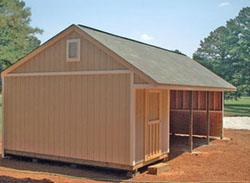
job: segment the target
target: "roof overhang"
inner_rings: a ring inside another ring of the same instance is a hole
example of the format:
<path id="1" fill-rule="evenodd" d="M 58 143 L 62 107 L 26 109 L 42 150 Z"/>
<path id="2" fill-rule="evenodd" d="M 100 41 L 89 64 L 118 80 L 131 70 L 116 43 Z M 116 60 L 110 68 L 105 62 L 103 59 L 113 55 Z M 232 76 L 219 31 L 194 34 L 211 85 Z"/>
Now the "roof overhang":
<path id="1" fill-rule="evenodd" d="M 151 84 L 135 84 L 135 86 L 134 87 L 138 89 L 155 89 L 155 88 L 159 89 L 163 89 L 178 90 L 190 90 L 195 91 L 193 90 L 204 91 L 237 91 L 237 88 L 227 88 L 211 87 L 197 86 L 181 85 L 162 84 L 155 85 Z"/>

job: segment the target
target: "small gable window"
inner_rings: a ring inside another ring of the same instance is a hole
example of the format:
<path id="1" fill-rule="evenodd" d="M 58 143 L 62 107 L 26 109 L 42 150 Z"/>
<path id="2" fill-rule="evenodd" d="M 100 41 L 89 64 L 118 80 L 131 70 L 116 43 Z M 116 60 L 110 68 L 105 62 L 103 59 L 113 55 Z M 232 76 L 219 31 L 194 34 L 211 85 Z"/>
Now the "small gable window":
<path id="1" fill-rule="evenodd" d="M 80 61 L 80 39 L 68 39 L 66 43 L 67 44 L 66 47 L 66 61 L 69 62 L 73 62 Z"/>

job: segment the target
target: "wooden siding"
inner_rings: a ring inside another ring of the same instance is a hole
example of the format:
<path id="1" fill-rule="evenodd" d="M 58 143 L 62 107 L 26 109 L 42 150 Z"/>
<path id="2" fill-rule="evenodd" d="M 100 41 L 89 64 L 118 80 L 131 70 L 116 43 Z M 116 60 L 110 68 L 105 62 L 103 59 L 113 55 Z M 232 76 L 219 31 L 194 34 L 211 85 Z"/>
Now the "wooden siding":
<path id="1" fill-rule="evenodd" d="M 171 133 L 189 134 L 190 112 L 190 91 L 175 90 L 171 90 L 171 95 L 170 104 L 171 108 L 170 123 L 171 128 L 170 129 Z M 196 135 L 207 135 L 207 116 L 206 118 L 207 112 L 207 95 L 205 91 L 192 91 L 193 93 L 192 104 L 193 102 L 193 125 L 194 123 L 193 134 Z M 222 108 L 222 92 L 209 91 L 209 95 L 210 125 L 210 136 L 216 136 L 220 137 L 223 131 L 222 126 L 223 111 Z"/>
<path id="2" fill-rule="evenodd" d="M 129 165 L 130 161 L 130 125 L 130 83 L 129 74 L 121 74 L 117 75 L 102 75 L 80 76 L 47 76 L 25 77 L 5 77 L 5 93 L 4 97 L 5 105 L 4 125 L 5 136 L 4 141 L 5 145 L 5 149 L 18 151 L 27 152 L 64 157 L 90 160 L 115 163 Z"/>
<path id="3" fill-rule="evenodd" d="M 145 120 L 145 89 L 136 89 L 136 164 L 143 162 L 144 160 L 144 132 L 145 126 L 144 128 Z M 169 91 L 167 90 L 161 90 L 162 92 L 162 136 L 161 140 L 162 146 L 162 154 L 164 154 L 169 151 L 169 106 L 168 108 L 169 100 Z"/>
<path id="4" fill-rule="evenodd" d="M 35 72 L 41 72 L 62 71 L 76 71 L 99 70 L 121 70 L 126 68 L 113 59 L 113 58 L 94 45 L 82 36 L 75 32 L 70 33 L 70 34 L 56 42 L 52 45 L 37 55 L 32 58 L 27 62 L 16 69 L 12 72 L 18 73 Z M 80 62 L 66 62 L 66 39 L 79 38 L 80 40 Z"/>

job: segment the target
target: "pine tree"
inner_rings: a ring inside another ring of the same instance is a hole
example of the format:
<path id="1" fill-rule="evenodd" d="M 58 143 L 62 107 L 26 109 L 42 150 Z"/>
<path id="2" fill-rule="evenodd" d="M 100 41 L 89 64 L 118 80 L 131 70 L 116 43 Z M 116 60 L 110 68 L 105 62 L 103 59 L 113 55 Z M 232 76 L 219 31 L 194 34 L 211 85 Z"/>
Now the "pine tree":
<path id="1" fill-rule="evenodd" d="M 242 9 L 237 17 L 228 21 L 226 26 L 222 26 L 211 32 L 209 36 L 202 41 L 201 40 L 200 46 L 197 50 L 193 55 L 193 59 L 197 61 L 210 69 L 223 78 L 236 86 L 237 86 L 237 92 L 231 92 L 226 94 L 226 98 L 234 98 L 236 99 L 242 95 L 250 94 L 250 22 L 250 7 Z"/>
<path id="2" fill-rule="evenodd" d="M 33 28 L 29 25 L 31 20 L 31 13 L 30 8 L 26 7 L 24 2 L 19 0 L 0 0 L 0 72 L 27 54 L 40 45 L 40 41 L 34 36 L 38 33 L 41 34 L 42 30 L 38 28 Z M 0 82 L 1 85 L 1 79 Z"/>
<path id="3" fill-rule="evenodd" d="M 42 33 L 42 30 L 38 28 L 33 28 L 29 25 L 31 20 L 31 13 L 30 8 L 25 7 L 25 3 L 23 1 L 15 0 L 0 0 L 0 61 L 1 69 L 3 69 L 7 66 L 15 62 L 22 57 L 35 48 L 40 45 L 40 41 L 34 36 L 38 33 Z"/>

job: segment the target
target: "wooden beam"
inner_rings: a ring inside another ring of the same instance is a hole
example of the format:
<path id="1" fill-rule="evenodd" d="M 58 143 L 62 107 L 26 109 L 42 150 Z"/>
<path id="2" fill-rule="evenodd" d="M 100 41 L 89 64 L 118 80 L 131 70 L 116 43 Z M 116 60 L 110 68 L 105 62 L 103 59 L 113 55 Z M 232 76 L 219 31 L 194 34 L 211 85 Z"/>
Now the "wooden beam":
<path id="1" fill-rule="evenodd" d="M 222 114 L 222 125 L 221 129 L 222 129 L 221 135 L 221 139 L 225 138 L 224 137 L 224 126 L 223 122 L 224 114 L 224 92 L 221 92 L 221 100 Z"/>
<path id="2" fill-rule="evenodd" d="M 207 87 L 186 85 L 182 85 L 166 84 L 135 84 L 135 88 L 140 89 L 162 89 L 179 90 L 187 90 L 191 91 L 191 90 L 208 91 L 236 91 L 236 89 L 230 88 L 223 88 L 211 87 Z"/>
<path id="3" fill-rule="evenodd" d="M 189 143 L 190 153 L 192 153 L 193 147 L 193 101 L 192 103 L 193 99 L 192 101 L 193 96 L 193 92 L 191 90 L 190 92 L 190 118 L 189 133 Z"/>
<path id="4" fill-rule="evenodd" d="M 168 99 L 168 105 L 167 103 L 168 108 L 167 112 L 168 110 L 167 116 L 168 128 L 167 132 L 168 136 L 168 150 L 167 151 L 169 154 L 170 150 L 170 90 L 168 90 L 168 94 L 167 99 L 168 97 L 167 101 Z"/>
<path id="5" fill-rule="evenodd" d="M 136 96 L 134 86 L 134 73 L 132 72 L 130 72 L 130 165 L 133 166 L 135 165 L 135 147 L 136 149 L 135 140 L 135 114 Z"/>
<path id="6" fill-rule="evenodd" d="M 210 114 L 209 107 L 210 103 L 209 105 L 210 101 L 210 95 L 208 90 L 207 92 L 207 120 L 206 118 L 207 124 L 207 144 L 209 144 L 210 138 L 209 140 L 210 132 Z"/>
<path id="7" fill-rule="evenodd" d="M 5 86 L 4 81 L 4 77 L 2 77 L 2 158 L 6 157 L 5 156 L 5 152 L 4 148 L 6 147 L 4 147 L 5 143 L 3 142 L 5 142 L 4 135 L 5 131 L 4 126 L 4 84 Z"/>
<path id="8" fill-rule="evenodd" d="M 169 170 L 170 170 L 170 165 L 167 163 L 157 163 L 159 164 L 152 165 L 148 167 L 148 170 L 149 174 L 157 175 L 161 173 L 161 172 L 165 172 Z"/>
<path id="9" fill-rule="evenodd" d="M 149 155 L 148 146 L 149 145 L 148 140 L 148 133 L 149 135 L 148 128 L 148 91 L 149 90 L 145 89 L 145 109 L 144 124 L 144 162 L 147 161 Z"/>

